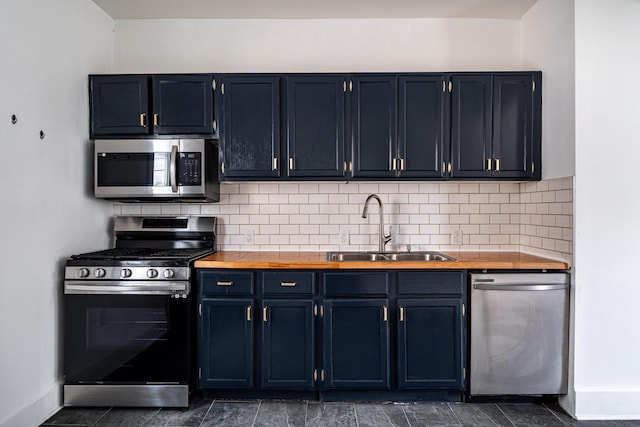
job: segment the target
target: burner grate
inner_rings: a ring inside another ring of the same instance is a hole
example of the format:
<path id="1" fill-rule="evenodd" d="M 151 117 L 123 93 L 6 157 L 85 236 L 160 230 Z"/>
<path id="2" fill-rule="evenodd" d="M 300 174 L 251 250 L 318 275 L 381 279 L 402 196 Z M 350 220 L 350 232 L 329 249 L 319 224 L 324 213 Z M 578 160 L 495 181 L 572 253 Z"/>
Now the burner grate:
<path id="1" fill-rule="evenodd" d="M 100 251 L 71 256 L 72 259 L 102 260 L 106 259 L 113 260 L 121 260 L 134 259 L 138 260 L 171 259 L 189 259 L 201 256 L 213 251 L 209 248 L 173 248 L 166 249 L 148 248 L 114 248 Z"/>

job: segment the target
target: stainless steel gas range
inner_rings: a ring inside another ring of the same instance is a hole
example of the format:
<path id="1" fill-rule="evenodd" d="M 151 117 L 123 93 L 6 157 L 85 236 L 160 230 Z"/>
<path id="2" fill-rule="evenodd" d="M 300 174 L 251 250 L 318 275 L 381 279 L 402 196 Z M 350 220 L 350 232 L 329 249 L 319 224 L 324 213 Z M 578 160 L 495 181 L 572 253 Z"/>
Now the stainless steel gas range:
<path id="1" fill-rule="evenodd" d="M 193 378 L 194 300 L 192 296 L 193 263 L 197 259 L 215 252 L 215 218 L 190 216 L 170 217 L 152 217 L 120 216 L 114 218 L 115 248 L 72 256 L 66 263 L 64 289 L 64 406 L 146 406 L 187 407 Z"/>

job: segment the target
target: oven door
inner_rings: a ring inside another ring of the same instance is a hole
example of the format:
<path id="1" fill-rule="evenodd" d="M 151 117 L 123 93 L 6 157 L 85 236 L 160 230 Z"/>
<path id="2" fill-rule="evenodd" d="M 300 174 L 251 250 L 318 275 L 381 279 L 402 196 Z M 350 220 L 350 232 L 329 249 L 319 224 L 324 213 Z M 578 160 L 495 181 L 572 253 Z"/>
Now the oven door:
<path id="1" fill-rule="evenodd" d="M 64 371 L 66 384 L 188 384 L 190 367 L 190 298 L 167 294 L 120 294 L 114 293 L 92 294 L 83 293 L 71 294 L 65 293 Z"/>

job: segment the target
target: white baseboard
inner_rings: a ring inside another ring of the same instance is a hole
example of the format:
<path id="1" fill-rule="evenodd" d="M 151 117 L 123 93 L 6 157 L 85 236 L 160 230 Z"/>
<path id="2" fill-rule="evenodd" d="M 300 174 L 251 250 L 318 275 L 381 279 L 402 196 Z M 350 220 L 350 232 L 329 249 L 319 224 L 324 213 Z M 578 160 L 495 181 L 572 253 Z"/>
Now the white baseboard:
<path id="1" fill-rule="evenodd" d="M 62 388 L 61 384 L 55 384 L 51 389 L 32 402 L 14 412 L 5 419 L 0 421 L 0 427 L 17 427 L 38 426 L 58 411 L 61 407 Z"/>
<path id="2" fill-rule="evenodd" d="M 579 420 L 640 420 L 640 389 L 607 389 L 586 388 L 575 390 L 575 417 Z"/>

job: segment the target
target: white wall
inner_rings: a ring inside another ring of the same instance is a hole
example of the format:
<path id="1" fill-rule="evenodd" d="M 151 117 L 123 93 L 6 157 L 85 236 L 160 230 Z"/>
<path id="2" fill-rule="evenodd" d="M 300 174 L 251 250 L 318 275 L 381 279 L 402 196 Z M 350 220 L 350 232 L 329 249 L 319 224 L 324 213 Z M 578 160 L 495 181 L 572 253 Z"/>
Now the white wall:
<path id="1" fill-rule="evenodd" d="M 539 0 L 536 4 L 529 10 L 521 20 L 520 29 L 520 52 L 523 69 L 543 69 L 542 149 L 543 179 L 573 176 L 575 172 L 575 71 L 574 0 Z"/>
<path id="2" fill-rule="evenodd" d="M 63 258 L 74 253 L 104 247 L 107 243 L 107 224 L 112 204 L 98 202 L 89 195 L 89 178 L 88 107 L 87 74 L 93 72 L 110 72 L 111 65 L 113 21 L 91 2 L 84 0 L 3 0 L 0 4 L 0 51 L 3 55 L 0 70 L 0 179 L 2 252 L 0 267 L 0 426 L 27 426 L 39 424 L 60 406 L 61 300 Z M 10 124 L 11 114 L 17 115 L 17 125 Z M 39 131 L 44 130 L 45 140 L 40 140 Z"/>
<path id="3" fill-rule="evenodd" d="M 519 20 L 459 19 L 370 19 L 364 20 L 336 19 L 332 20 L 116 20 L 114 67 L 117 72 L 311 72 L 388 71 L 519 70 Z"/>
<path id="4" fill-rule="evenodd" d="M 580 418 L 640 418 L 640 371 L 637 366 L 640 349 L 640 313 L 637 302 L 640 298 L 637 263 L 640 252 L 640 223 L 638 219 L 640 196 L 637 177 L 640 154 L 640 102 L 640 54 L 640 3 L 636 0 L 581 0 L 575 2 L 576 104 L 575 253 L 575 393 L 576 415 Z"/>

